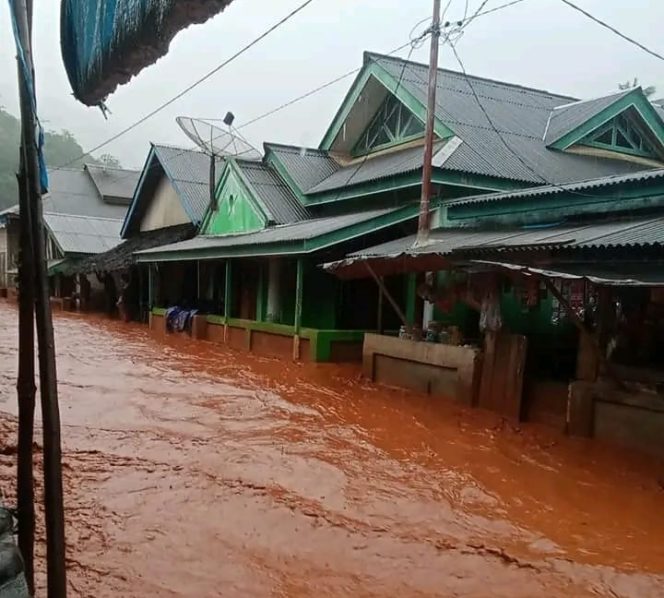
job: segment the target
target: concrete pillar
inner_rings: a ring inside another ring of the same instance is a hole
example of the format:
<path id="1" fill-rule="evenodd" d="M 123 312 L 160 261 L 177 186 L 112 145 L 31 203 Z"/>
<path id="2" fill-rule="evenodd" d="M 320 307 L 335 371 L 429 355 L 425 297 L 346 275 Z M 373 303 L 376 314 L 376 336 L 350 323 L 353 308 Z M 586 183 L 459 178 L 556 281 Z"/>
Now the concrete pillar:
<path id="1" fill-rule="evenodd" d="M 282 259 L 276 258 L 270 258 L 268 264 L 268 278 L 267 299 L 266 320 L 270 322 L 279 322 L 281 318 L 282 305 L 281 300 Z"/>

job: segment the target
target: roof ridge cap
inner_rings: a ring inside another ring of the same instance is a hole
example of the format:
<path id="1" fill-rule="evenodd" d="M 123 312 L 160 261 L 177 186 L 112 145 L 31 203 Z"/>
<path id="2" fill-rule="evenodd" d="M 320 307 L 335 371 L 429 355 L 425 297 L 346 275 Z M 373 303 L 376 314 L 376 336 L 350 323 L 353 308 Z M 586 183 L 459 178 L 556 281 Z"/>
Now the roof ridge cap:
<path id="1" fill-rule="evenodd" d="M 86 162 L 84 164 L 84 168 L 95 168 L 103 170 L 112 170 L 122 172 L 132 172 L 139 173 L 142 171 L 139 169 L 129 168 L 106 166 L 101 164 L 97 164 Z"/>
<path id="2" fill-rule="evenodd" d="M 72 218 L 103 220 L 123 222 L 124 218 L 114 218 L 106 216 L 96 216 L 79 214 L 75 214 L 64 212 L 57 212 L 46 210 L 43 215 L 60 216 Z"/>
<path id="3" fill-rule="evenodd" d="M 470 74 L 466 74 L 460 71 L 438 67 L 438 72 L 453 74 L 463 78 L 469 78 L 490 83 L 497 85 L 503 86 L 555 97 L 577 101 L 575 97 L 564 94 L 561 94 L 538 88 L 491 78 Z M 411 60 L 407 60 L 396 56 L 392 56 L 369 51 L 365 51 L 365 57 L 369 57 L 373 56 L 379 59 L 384 59 L 416 66 L 429 69 L 427 64 Z"/>
<path id="4" fill-rule="evenodd" d="M 597 101 L 597 100 L 619 96 L 627 95 L 633 91 L 640 88 L 632 88 L 628 90 L 622 90 L 614 93 L 597 96 L 590 98 L 582 99 L 566 104 L 562 104 L 551 109 L 551 112 L 558 110 L 566 109 L 575 106 L 590 102 Z"/>

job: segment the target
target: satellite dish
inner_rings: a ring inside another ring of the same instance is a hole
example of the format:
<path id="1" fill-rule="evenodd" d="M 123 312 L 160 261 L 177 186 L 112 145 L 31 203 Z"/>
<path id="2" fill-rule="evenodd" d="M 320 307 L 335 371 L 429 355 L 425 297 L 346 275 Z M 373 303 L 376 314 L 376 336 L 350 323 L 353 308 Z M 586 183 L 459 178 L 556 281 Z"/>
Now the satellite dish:
<path id="1" fill-rule="evenodd" d="M 234 117 L 230 111 L 222 121 L 228 125 L 228 131 L 213 124 L 208 120 L 181 116 L 175 119 L 185 134 L 207 154 L 216 158 L 231 157 L 257 161 L 262 159 L 261 153 L 254 147 L 232 127 Z"/>

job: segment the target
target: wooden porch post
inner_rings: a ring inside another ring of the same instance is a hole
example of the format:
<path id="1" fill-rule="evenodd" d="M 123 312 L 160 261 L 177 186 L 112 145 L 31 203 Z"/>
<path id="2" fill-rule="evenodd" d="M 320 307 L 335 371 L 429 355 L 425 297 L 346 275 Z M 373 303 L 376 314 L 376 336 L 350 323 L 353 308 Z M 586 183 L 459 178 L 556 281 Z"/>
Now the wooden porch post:
<path id="1" fill-rule="evenodd" d="M 417 287 L 417 278 L 415 273 L 410 273 L 407 275 L 406 298 L 406 317 L 408 325 L 412 327 L 414 326 L 416 318 L 416 309 Z"/>
<path id="2" fill-rule="evenodd" d="M 154 275 L 153 264 L 149 262 L 148 267 L 148 311 L 151 312 L 154 306 Z"/>
<path id="3" fill-rule="evenodd" d="M 293 360 L 300 360 L 300 337 L 302 313 L 303 291 L 303 277 L 304 265 L 303 258 L 298 258 L 297 262 L 296 277 L 295 313 L 294 318 L 294 330 L 293 353 Z"/>
<path id="4" fill-rule="evenodd" d="M 382 335 L 383 332 L 383 313 L 384 299 L 384 295 L 383 291 L 384 281 L 383 277 L 379 277 L 383 286 L 378 285 L 378 293 L 377 316 L 377 332 Z"/>
<path id="5" fill-rule="evenodd" d="M 265 270 L 264 265 L 260 262 L 258 269 L 258 281 L 256 297 L 256 320 L 260 322 L 265 321 L 265 279 Z"/>
<path id="6" fill-rule="evenodd" d="M 232 287 L 232 264 L 230 259 L 227 259 L 225 266 L 225 279 L 224 302 L 224 342 L 227 343 L 228 337 L 228 326 L 231 313 Z"/>
<path id="7" fill-rule="evenodd" d="M 200 302 L 201 298 L 201 277 L 200 260 L 197 260 L 196 263 L 197 288 L 197 301 Z"/>

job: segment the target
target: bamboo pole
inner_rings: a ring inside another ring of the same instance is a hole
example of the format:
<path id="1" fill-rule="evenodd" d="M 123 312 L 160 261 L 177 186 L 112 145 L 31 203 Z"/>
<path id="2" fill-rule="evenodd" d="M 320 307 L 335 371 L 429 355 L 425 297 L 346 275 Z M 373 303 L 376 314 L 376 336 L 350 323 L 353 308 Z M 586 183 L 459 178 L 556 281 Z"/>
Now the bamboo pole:
<path id="1" fill-rule="evenodd" d="M 31 224 L 23 142 L 21 146 L 20 169 L 17 177 L 19 193 L 19 240 L 20 248 L 18 272 L 19 298 L 19 343 L 17 391 L 18 404 L 17 476 L 16 481 L 18 532 L 18 543 L 24 562 L 26 580 L 31 594 L 34 594 L 34 535 L 35 523 L 33 457 L 34 419 L 36 389 L 35 382 L 34 325 L 34 264 L 32 247 Z M 22 129 L 22 138 L 27 132 Z"/>
<path id="2" fill-rule="evenodd" d="M 47 556 L 47 585 L 49 598 L 64 598 L 67 592 L 66 581 L 63 491 L 62 484 L 60 418 L 58 401 L 54 335 L 51 316 L 45 245 L 45 234 L 41 197 L 40 170 L 36 138 L 37 122 L 34 107 L 34 68 L 32 60 L 31 31 L 32 0 L 12 0 L 19 44 L 23 53 L 23 63 L 18 67 L 28 72 L 19 73 L 19 85 L 21 89 L 21 118 L 25 135 L 24 140 L 27 190 L 35 271 L 35 313 L 39 353 L 40 391 L 43 427 L 43 456 L 44 492 Z M 32 90 L 28 84 L 28 74 L 32 79 Z"/>

